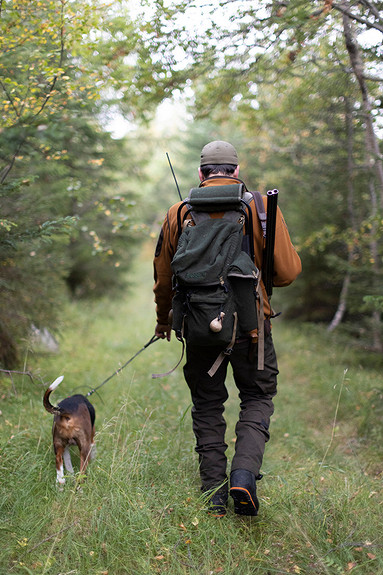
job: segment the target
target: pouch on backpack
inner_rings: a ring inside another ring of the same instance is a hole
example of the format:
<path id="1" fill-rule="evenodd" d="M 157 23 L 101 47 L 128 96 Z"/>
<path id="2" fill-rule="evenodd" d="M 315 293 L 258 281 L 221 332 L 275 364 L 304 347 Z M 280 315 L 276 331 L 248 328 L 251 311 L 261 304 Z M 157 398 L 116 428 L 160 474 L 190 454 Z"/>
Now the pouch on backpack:
<path id="1" fill-rule="evenodd" d="M 176 332 L 180 332 L 189 345 L 219 346 L 224 347 L 228 345 L 232 338 L 234 326 L 234 312 L 235 310 L 234 301 L 231 294 L 224 292 L 220 286 L 214 286 L 200 290 L 189 290 L 185 293 L 180 292 L 173 298 L 173 328 Z"/>
<path id="2" fill-rule="evenodd" d="M 254 330 L 258 327 L 258 317 L 257 304 L 258 296 L 257 289 L 259 278 L 259 271 L 247 253 L 241 251 L 237 258 L 233 261 L 228 270 L 228 278 L 233 294 L 234 303 L 238 316 L 238 323 L 241 335 L 245 335 Z"/>

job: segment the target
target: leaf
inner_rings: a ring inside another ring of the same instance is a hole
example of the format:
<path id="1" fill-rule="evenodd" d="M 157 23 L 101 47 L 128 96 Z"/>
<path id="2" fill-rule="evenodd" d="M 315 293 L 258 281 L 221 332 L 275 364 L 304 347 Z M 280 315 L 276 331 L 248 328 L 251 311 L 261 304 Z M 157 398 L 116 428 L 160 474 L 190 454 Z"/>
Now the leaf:
<path id="1" fill-rule="evenodd" d="M 0 220 L 0 228 L 7 230 L 5 231 L 10 231 L 12 227 L 17 227 L 17 224 L 13 222 L 6 220 Z"/>

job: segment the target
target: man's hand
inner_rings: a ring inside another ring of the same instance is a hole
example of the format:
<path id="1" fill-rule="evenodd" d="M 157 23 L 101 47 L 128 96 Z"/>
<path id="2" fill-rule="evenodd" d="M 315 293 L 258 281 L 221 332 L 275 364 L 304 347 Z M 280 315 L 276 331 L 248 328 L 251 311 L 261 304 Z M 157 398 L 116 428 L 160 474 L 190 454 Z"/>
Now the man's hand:
<path id="1" fill-rule="evenodd" d="M 155 328 L 155 335 L 161 339 L 165 339 L 166 338 L 169 342 L 171 339 L 171 326 L 167 324 L 166 325 L 157 323 L 156 327 Z"/>

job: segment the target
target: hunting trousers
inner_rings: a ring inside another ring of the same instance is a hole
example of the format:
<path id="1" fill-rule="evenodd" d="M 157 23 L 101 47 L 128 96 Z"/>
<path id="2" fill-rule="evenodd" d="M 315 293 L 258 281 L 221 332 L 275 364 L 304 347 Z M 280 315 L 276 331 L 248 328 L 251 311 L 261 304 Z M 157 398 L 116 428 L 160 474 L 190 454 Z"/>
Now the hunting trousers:
<path id="1" fill-rule="evenodd" d="M 231 471 L 238 469 L 245 469 L 259 475 L 266 443 L 269 439 L 269 423 L 274 410 L 272 398 L 276 395 L 278 369 L 276 356 L 271 334 L 268 329 L 265 338 L 265 355 L 264 370 L 257 370 L 257 357 L 250 357 L 250 339 L 245 339 L 236 343 L 230 356 L 227 356 L 213 377 L 208 376 L 208 372 L 221 350 L 215 347 L 187 346 L 184 373 L 185 379 L 190 389 L 193 406 L 192 411 L 193 430 L 196 438 L 196 451 L 199 456 L 200 475 L 203 490 L 214 488 L 225 482 L 227 478 L 227 458 L 225 454 L 227 447 L 225 441 L 226 423 L 224 417 L 224 404 L 228 398 L 228 392 L 225 383 L 228 365 L 231 364 L 234 380 L 239 392 L 240 404 L 239 418 L 235 430 L 236 435 L 235 452 L 231 465 Z"/>

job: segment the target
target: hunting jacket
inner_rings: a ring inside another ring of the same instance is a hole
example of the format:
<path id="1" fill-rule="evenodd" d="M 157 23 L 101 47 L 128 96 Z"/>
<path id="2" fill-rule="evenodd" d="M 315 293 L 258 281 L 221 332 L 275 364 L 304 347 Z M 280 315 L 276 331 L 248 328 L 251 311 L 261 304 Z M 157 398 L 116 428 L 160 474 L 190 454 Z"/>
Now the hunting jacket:
<path id="1" fill-rule="evenodd" d="M 169 208 L 159 235 L 154 258 L 154 289 L 157 318 L 157 323 L 161 325 L 167 325 L 169 312 L 172 307 L 172 299 L 173 295 L 171 262 L 175 253 L 178 242 L 177 212 L 182 202 L 178 202 Z M 301 271 L 301 261 L 290 239 L 289 233 L 281 212 L 278 206 L 276 221 L 273 284 L 276 288 L 287 286 L 293 282 Z M 262 269 L 262 261 L 264 246 L 263 232 L 254 202 L 252 200 L 250 204 L 252 215 L 253 225 L 255 264 L 258 269 Z M 231 177 L 223 178 L 217 178 L 211 177 L 201 182 L 200 187 L 206 187 L 241 183 L 241 181 Z M 263 282 L 261 282 L 264 299 L 265 320 L 270 318 L 272 312 Z M 222 217 L 223 213 L 213 213 L 210 217 Z M 265 211 L 267 204 L 267 197 L 263 196 Z"/>

